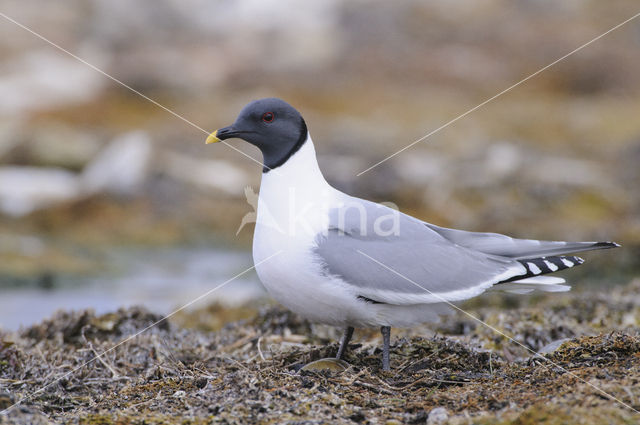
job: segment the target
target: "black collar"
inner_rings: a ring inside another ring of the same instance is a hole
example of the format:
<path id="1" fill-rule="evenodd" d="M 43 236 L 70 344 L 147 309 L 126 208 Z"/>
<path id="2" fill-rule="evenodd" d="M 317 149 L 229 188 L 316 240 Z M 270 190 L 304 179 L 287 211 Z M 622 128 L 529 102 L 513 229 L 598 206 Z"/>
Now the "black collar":
<path id="1" fill-rule="evenodd" d="M 263 173 L 266 173 L 282 165 L 301 148 L 304 144 L 308 137 L 308 132 L 306 124 L 303 118 L 301 121 L 299 137 L 294 146 L 281 158 L 272 162 L 267 163 L 266 158 L 265 159 L 265 163 L 263 169 Z"/>

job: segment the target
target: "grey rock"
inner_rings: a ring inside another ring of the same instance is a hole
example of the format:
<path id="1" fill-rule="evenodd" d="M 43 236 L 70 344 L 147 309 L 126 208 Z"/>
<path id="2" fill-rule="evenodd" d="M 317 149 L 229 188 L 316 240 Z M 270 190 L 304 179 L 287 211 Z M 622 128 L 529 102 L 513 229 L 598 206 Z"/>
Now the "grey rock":
<path id="1" fill-rule="evenodd" d="M 42 109 L 84 101 L 91 99 L 100 91 L 107 81 L 104 77 L 89 67 L 75 59 L 61 54 L 47 47 L 46 50 L 31 52 L 23 55 L 5 67 L 5 71 L 0 79 L 0 114 L 12 115 L 27 111 Z"/>
<path id="2" fill-rule="evenodd" d="M 87 165 L 81 176 L 81 181 L 84 192 L 89 194 L 101 192 L 107 192 L 117 195 L 128 196 L 133 195 L 141 188 L 147 177 L 152 153 L 150 137 L 143 131 L 134 131 L 123 135 L 115 139 Z"/>
<path id="3" fill-rule="evenodd" d="M 54 168 L 19 166 L 5 166 L 0 168 L 0 211 L 14 217 L 25 215 L 35 210 L 57 203 L 74 199 L 81 195 L 77 175 L 66 170 Z"/>
<path id="4" fill-rule="evenodd" d="M 180 154 L 169 152 L 164 155 L 163 170 L 174 179 L 197 186 L 208 188 L 214 188 L 236 196 L 241 193 L 240 188 L 249 185 L 251 182 L 249 174 L 240 168 L 228 161 L 220 159 L 213 160 L 209 159 L 203 160 Z"/>
<path id="5" fill-rule="evenodd" d="M 95 157 L 100 147 L 98 137 L 88 132 L 79 130 L 73 126 L 64 124 L 60 122 L 54 122 L 36 126 L 23 136 L 27 142 L 25 147 L 28 151 L 28 157 L 32 164 L 39 165 L 56 166 L 73 169 L 81 169 Z"/>

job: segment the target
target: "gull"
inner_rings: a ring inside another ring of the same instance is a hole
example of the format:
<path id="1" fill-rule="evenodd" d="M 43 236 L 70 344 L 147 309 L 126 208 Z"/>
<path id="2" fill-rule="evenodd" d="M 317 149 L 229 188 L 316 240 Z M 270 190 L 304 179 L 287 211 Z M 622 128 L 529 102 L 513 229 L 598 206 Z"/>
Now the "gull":
<path id="1" fill-rule="evenodd" d="M 348 195 L 332 187 L 325 179 L 318 165 L 313 142 L 304 119 L 296 109 L 281 99 L 267 98 L 251 102 L 243 108 L 232 125 L 217 130 L 208 136 L 206 144 L 234 138 L 242 139 L 260 149 L 264 159 L 253 242 L 253 258 L 258 276 L 270 295 L 287 308 L 311 321 L 341 327 L 345 330 L 335 359 L 341 360 L 356 327 L 379 327 L 383 338 L 382 370 L 390 370 L 390 327 L 406 327 L 439 319 L 452 303 L 472 298 L 492 288 L 524 294 L 536 289 L 549 292 L 569 291 L 562 278 L 543 275 L 580 265 L 583 259 L 565 254 L 620 246 L 613 242 L 572 242 L 519 239 L 496 233 L 469 232 L 436 226 L 386 206 Z"/>

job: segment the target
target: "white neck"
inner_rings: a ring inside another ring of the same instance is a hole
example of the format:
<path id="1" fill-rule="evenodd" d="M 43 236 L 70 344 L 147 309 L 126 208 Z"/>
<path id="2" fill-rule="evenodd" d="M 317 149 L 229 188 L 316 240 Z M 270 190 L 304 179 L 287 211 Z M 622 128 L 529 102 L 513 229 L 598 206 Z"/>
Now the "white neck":
<path id="1" fill-rule="evenodd" d="M 328 219 L 327 211 L 334 202 L 339 192 L 328 184 L 319 169 L 312 140 L 308 137 L 304 145 L 281 166 L 263 173 L 258 204 L 256 238 L 260 234 L 261 225 L 279 230 L 281 236 L 313 238 L 325 226 Z"/>
<path id="2" fill-rule="evenodd" d="M 310 135 L 308 135 L 307 139 L 301 148 L 295 153 L 281 166 L 263 173 L 261 186 L 261 190 L 266 189 L 265 185 L 269 186 L 269 190 L 287 190 L 287 188 L 294 187 L 305 190 L 326 189 L 330 187 L 324 178 L 317 162 L 316 154 L 314 145 Z"/>

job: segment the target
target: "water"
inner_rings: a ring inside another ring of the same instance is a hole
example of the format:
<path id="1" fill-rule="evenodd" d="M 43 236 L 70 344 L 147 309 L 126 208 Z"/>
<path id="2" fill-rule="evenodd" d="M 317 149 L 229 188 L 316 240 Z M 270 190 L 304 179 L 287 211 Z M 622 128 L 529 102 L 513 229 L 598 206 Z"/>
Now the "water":
<path id="1" fill-rule="evenodd" d="M 213 249 L 189 249 L 141 250 L 118 250 L 107 259 L 106 269 L 118 271 L 78 279 L 74 284 L 48 290 L 32 288 L 20 289 L 3 289 L 0 298 L 0 328 L 14 330 L 22 326 L 28 326 L 50 316 L 59 309 L 69 310 L 94 309 L 98 314 L 133 305 L 141 305 L 156 313 L 167 314 L 207 293 L 211 292 L 187 308 L 195 308 L 215 302 L 230 306 L 237 305 L 265 296 L 265 292 L 253 269 L 230 281 L 233 277 L 252 267 L 252 259 L 248 252 Z"/>

